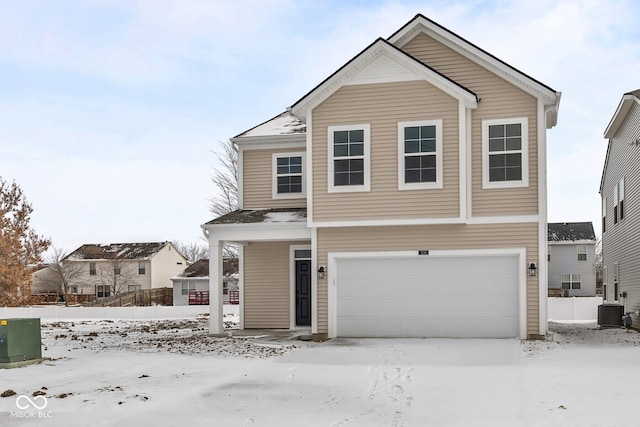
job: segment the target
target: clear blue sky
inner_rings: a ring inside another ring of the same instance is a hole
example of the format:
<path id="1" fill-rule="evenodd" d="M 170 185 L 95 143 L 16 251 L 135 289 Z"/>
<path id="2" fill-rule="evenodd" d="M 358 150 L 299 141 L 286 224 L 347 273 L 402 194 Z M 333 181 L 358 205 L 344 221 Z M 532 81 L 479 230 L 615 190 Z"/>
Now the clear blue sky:
<path id="1" fill-rule="evenodd" d="M 549 186 L 549 221 L 593 221 L 599 234 L 600 210 L 598 187 L 607 144 L 602 135 L 624 92 L 640 88 L 640 44 L 636 27 L 640 8 L 634 0 L 429 1 L 167 0 L 54 1 L 0 0 L 0 177 L 18 182 L 34 207 L 32 224 L 38 233 L 51 237 L 55 245 L 69 251 L 84 243 L 169 240 L 196 241 L 201 236 L 200 225 L 209 220 L 208 201 L 215 193 L 209 178 L 217 164 L 211 150 L 217 150 L 219 143 L 281 112 L 379 36 L 387 37 L 419 12 L 563 94 L 557 127 L 548 132 Z"/>

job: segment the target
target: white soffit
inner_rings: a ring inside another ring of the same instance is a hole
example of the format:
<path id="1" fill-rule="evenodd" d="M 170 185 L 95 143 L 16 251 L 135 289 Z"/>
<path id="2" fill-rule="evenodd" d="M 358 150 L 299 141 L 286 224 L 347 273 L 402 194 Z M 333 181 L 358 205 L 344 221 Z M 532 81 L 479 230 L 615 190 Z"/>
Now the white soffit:
<path id="1" fill-rule="evenodd" d="M 424 79 L 425 78 L 403 66 L 398 63 L 385 54 L 381 55 L 350 79 L 348 83 L 352 85 L 405 81 L 412 81 Z"/>

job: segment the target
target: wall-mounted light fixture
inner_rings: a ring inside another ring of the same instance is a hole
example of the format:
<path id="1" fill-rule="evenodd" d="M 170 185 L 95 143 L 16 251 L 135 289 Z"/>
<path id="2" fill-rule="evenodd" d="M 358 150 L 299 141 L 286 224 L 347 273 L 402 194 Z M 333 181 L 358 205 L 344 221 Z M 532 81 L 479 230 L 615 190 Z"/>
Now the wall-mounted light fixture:
<path id="1" fill-rule="evenodd" d="M 528 268 L 529 274 L 529 276 L 536 276 L 536 274 L 537 268 L 535 263 L 533 262 L 531 262 Z"/>
<path id="2" fill-rule="evenodd" d="M 318 279 L 324 279 L 325 275 L 325 268 L 324 266 L 320 266 L 317 272 L 318 274 Z"/>

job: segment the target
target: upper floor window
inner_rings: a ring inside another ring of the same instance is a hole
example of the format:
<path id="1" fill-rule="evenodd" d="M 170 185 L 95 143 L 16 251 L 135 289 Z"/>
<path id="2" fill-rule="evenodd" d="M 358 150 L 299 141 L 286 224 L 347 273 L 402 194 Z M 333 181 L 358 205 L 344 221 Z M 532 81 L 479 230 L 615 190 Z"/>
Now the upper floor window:
<path id="1" fill-rule="evenodd" d="M 94 262 L 90 262 L 89 265 L 89 274 L 92 275 L 96 275 L 96 263 Z"/>
<path id="2" fill-rule="evenodd" d="M 577 257 L 578 261 L 586 261 L 587 259 L 587 249 L 586 245 L 578 245 L 577 248 Z"/>
<path id="3" fill-rule="evenodd" d="M 483 188 L 528 187 L 528 118 L 524 118 L 482 120 L 483 167 Z"/>
<path id="4" fill-rule="evenodd" d="M 606 232 L 606 226 L 607 206 L 607 199 L 608 198 L 604 197 L 602 199 L 602 231 L 603 233 Z"/>
<path id="5" fill-rule="evenodd" d="M 145 262 L 139 262 L 139 266 L 138 271 L 139 275 L 143 275 L 146 274 L 146 266 Z"/>
<path id="6" fill-rule="evenodd" d="M 328 157 L 329 161 L 328 168 L 329 173 L 328 180 L 328 192 L 345 192 L 370 191 L 370 125 L 364 124 L 362 125 L 330 126 L 328 130 Z"/>
<path id="7" fill-rule="evenodd" d="M 398 122 L 398 137 L 399 141 L 398 148 L 398 181 L 400 190 L 415 189 L 442 188 L 442 120 L 431 120 L 433 121 Z"/>
<path id="8" fill-rule="evenodd" d="M 625 214 L 624 206 L 625 190 L 625 186 L 624 177 L 614 186 L 614 209 L 613 214 L 614 218 L 614 225 L 620 220 L 624 219 L 624 212 Z"/>
<path id="9" fill-rule="evenodd" d="M 298 152 L 296 153 L 274 153 L 272 158 L 273 164 L 273 181 L 272 186 L 274 199 L 299 198 L 305 197 L 304 160 L 304 152 Z"/>

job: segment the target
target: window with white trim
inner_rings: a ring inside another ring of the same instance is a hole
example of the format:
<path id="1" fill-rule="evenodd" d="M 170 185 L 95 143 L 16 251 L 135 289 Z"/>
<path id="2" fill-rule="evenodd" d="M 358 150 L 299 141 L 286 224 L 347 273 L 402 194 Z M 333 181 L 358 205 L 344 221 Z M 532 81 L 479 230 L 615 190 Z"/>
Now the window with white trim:
<path id="1" fill-rule="evenodd" d="M 398 122 L 398 181 L 400 190 L 442 188 L 442 144 L 442 120 L 431 120 L 427 121 Z"/>
<path id="2" fill-rule="evenodd" d="M 577 257 L 578 261 L 586 261 L 587 259 L 587 246 L 585 245 L 578 245 L 577 248 Z"/>
<path id="3" fill-rule="evenodd" d="M 528 187 L 528 118 L 519 118 L 483 120 L 482 125 L 483 163 L 483 188 L 495 188 Z"/>
<path id="4" fill-rule="evenodd" d="M 196 289 L 195 282 L 189 281 L 184 281 L 186 282 L 182 282 L 181 289 L 181 294 L 184 295 L 188 295 L 190 291 L 195 291 Z"/>
<path id="5" fill-rule="evenodd" d="M 624 178 L 623 178 L 619 181 L 618 186 L 618 210 L 619 218 L 620 220 L 624 219 L 624 200 L 625 196 L 624 183 Z"/>
<path id="6" fill-rule="evenodd" d="M 561 289 L 576 290 L 581 288 L 581 279 L 580 274 L 561 274 Z"/>
<path id="7" fill-rule="evenodd" d="M 618 220 L 618 209 L 619 197 L 618 195 L 619 187 L 617 184 L 614 188 L 614 205 L 613 216 L 614 224 L 617 224 Z"/>
<path id="8" fill-rule="evenodd" d="M 353 192 L 370 190 L 370 125 L 364 124 L 362 125 L 328 126 L 328 157 L 329 161 L 328 168 L 328 192 Z"/>
<path id="9" fill-rule="evenodd" d="M 301 198 L 305 197 L 304 157 L 305 159 L 305 152 L 297 152 L 295 153 L 273 153 L 272 158 L 273 180 L 272 184 L 273 192 L 273 199 Z"/>

